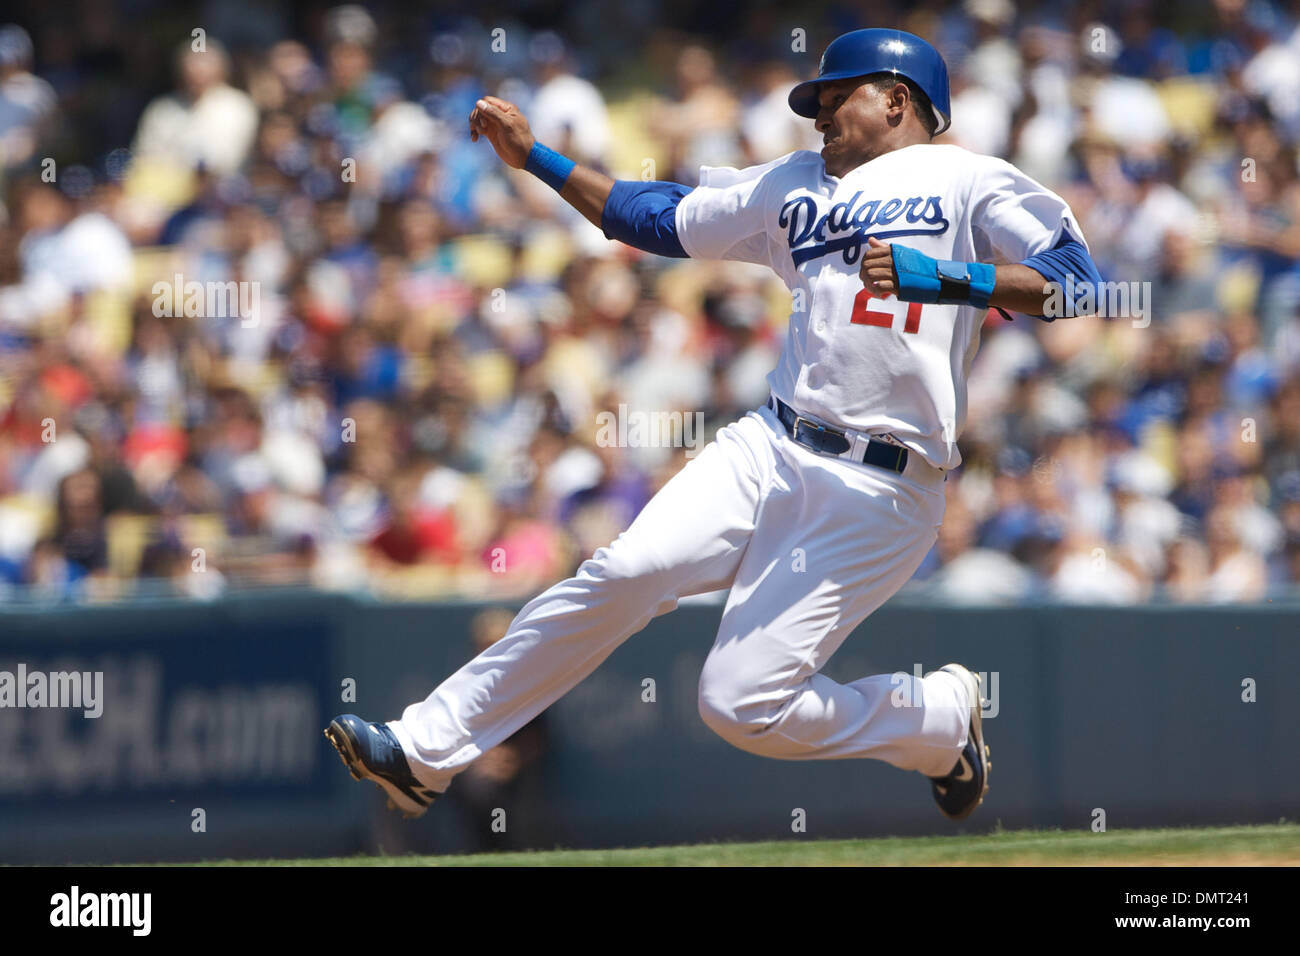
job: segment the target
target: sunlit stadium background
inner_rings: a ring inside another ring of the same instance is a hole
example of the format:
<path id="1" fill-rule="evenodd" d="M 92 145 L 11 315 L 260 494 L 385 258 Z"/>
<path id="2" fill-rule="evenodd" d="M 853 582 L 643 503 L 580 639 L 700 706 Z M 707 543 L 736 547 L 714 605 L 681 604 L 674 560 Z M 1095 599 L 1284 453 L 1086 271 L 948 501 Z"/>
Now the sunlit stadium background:
<path id="1" fill-rule="evenodd" d="M 1144 313 L 1051 323 L 989 316 L 970 382 L 969 420 L 939 542 L 912 582 L 832 662 L 833 676 L 937 666 L 953 656 L 1001 677 L 991 801 L 969 824 L 1089 827 L 1100 807 L 1114 826 L 1276 820 L 1300 801 L 1296 696 L 1277 680 L 1300 664 L 1300 3 L 1250 2 L 709 4 L 676 2 L 285 3 L 91 0 L 7 5 L 0 51 L 0 668 L 103 670 L 105 716 L 0 707 L 0 862 L 590 845 L 791 834 L 792 809 L 808 810 L 810 836 L 945 831 L 920 780 L 877 765 L 765 763 L 712 740 L 694 712 L 695 681 L 720 609 L 706 598 L 654 623 L 566 700 L 459 780 L 450 806 L 411 826 L 383 816 L 378 796 L 350 784 L 319 732 L 339 710 L 388 719 L 506 627 L 514 608 L 613 538 L 716 429 L 764 401 L 790 301 L 773 275 L 751 266 L 657 259 L 607 240 L 538 182 L 506 168 L 466 130 L 472 102 L 487 91 L 519 103 L 542 142 L 620 178 L 696 181 L 700 165 L 752 165 L 820 141 L 784 102 L 834 35 L 861 26 L 901 26 L 936 43 L 953 73 L 953 128 L 942 140 L 1007 158 L 1070 201 L 1106 280 L 1138 283 Z M 686 434 L 603 442 L 600 413 L 678 417 Z"/>

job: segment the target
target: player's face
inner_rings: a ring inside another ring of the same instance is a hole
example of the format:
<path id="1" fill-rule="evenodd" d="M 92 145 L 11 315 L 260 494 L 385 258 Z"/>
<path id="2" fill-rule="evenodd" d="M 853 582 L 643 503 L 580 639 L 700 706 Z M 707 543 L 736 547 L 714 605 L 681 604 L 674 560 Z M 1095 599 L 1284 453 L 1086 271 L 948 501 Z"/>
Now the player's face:
<path id="1" fill-rule="evenodd" d="M 828 82 L 819 89 L 820 110 L 816 119 L 816 129 L 823 134 L 824 146 L 821 152 L 828 174 L 838 177 L 881 154 L 884 135 L 889 131 L 887 95 L 860 77 Z"/>

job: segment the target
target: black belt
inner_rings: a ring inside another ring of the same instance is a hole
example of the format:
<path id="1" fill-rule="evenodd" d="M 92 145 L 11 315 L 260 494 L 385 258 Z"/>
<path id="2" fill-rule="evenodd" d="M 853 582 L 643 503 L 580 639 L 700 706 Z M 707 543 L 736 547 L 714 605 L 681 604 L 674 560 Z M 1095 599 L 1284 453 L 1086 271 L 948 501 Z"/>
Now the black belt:
<path id="1" fill-rule="evenodd" d="M 802 416 L 778 398 L 771 396 L 768 403 L 793 440 L 810 449 L 820 453 L 841 456 L 850 449 L 852 442 L 845 432 L 827 427 Z M 899 473 L 903 473 L 908 461 L 908 449 L 888 443 L 870 439 L 860 461 L 869 464 Z"/>

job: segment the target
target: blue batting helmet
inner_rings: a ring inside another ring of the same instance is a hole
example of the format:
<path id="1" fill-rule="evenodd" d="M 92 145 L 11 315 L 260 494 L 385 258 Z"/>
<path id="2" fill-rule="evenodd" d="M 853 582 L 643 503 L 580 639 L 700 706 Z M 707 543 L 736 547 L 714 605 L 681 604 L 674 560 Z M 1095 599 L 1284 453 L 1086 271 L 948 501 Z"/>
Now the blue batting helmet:
<path id="1" fill-rule="evenodd" d="M 790 92 L 788 102 L 794 113 L 814 119 L 819 111 L 818 90 L 822 82 L 860 77 L 876 73 L 889 72 L 912 81 L 929 99 L 937 120 L 936 133 L 942 133 L 950 124 L 950 101 L 948 72 L 943 58 L 935 48 L 918 36 L 895 29 L 863 29 L 844 34 L 832 41 L 822 56 L 817 78 L 798 85 Z"/>

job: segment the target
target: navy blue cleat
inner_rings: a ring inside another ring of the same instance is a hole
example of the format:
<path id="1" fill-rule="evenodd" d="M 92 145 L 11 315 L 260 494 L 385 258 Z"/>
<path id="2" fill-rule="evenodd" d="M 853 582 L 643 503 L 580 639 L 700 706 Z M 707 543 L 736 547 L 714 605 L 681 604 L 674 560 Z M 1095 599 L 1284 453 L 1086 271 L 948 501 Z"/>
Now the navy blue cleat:
<path id="1" fill-rule="evenodd" d="M 964 820 L 981 804 L 988 790 L 988 778 L 991 765 L 989 750 L 982 733 L 982 702 L 980 694 L 980 678 L 961 665 L 953 663 L 939 668 L 958 678 L 966 687 L 971 706 L 968 740 L 951 772 L 943 777 L 931 778 L 933 796 L 943 814 L 953 820 Z"/>
<path id="2" fill-rule="evenodd" d="M 425 812 L 439 794 L 419 782 L 412 773 L 401 746 L 390 729 L 382 723 L 370 723 L 355 715 L 345 714 L 333 719 L 323 734 L 337 751 L 354 780 L 368 779 L 377 784 L 388 796 L 388 806 L 401 812 L 406 818 L 417 818 Z"/>

